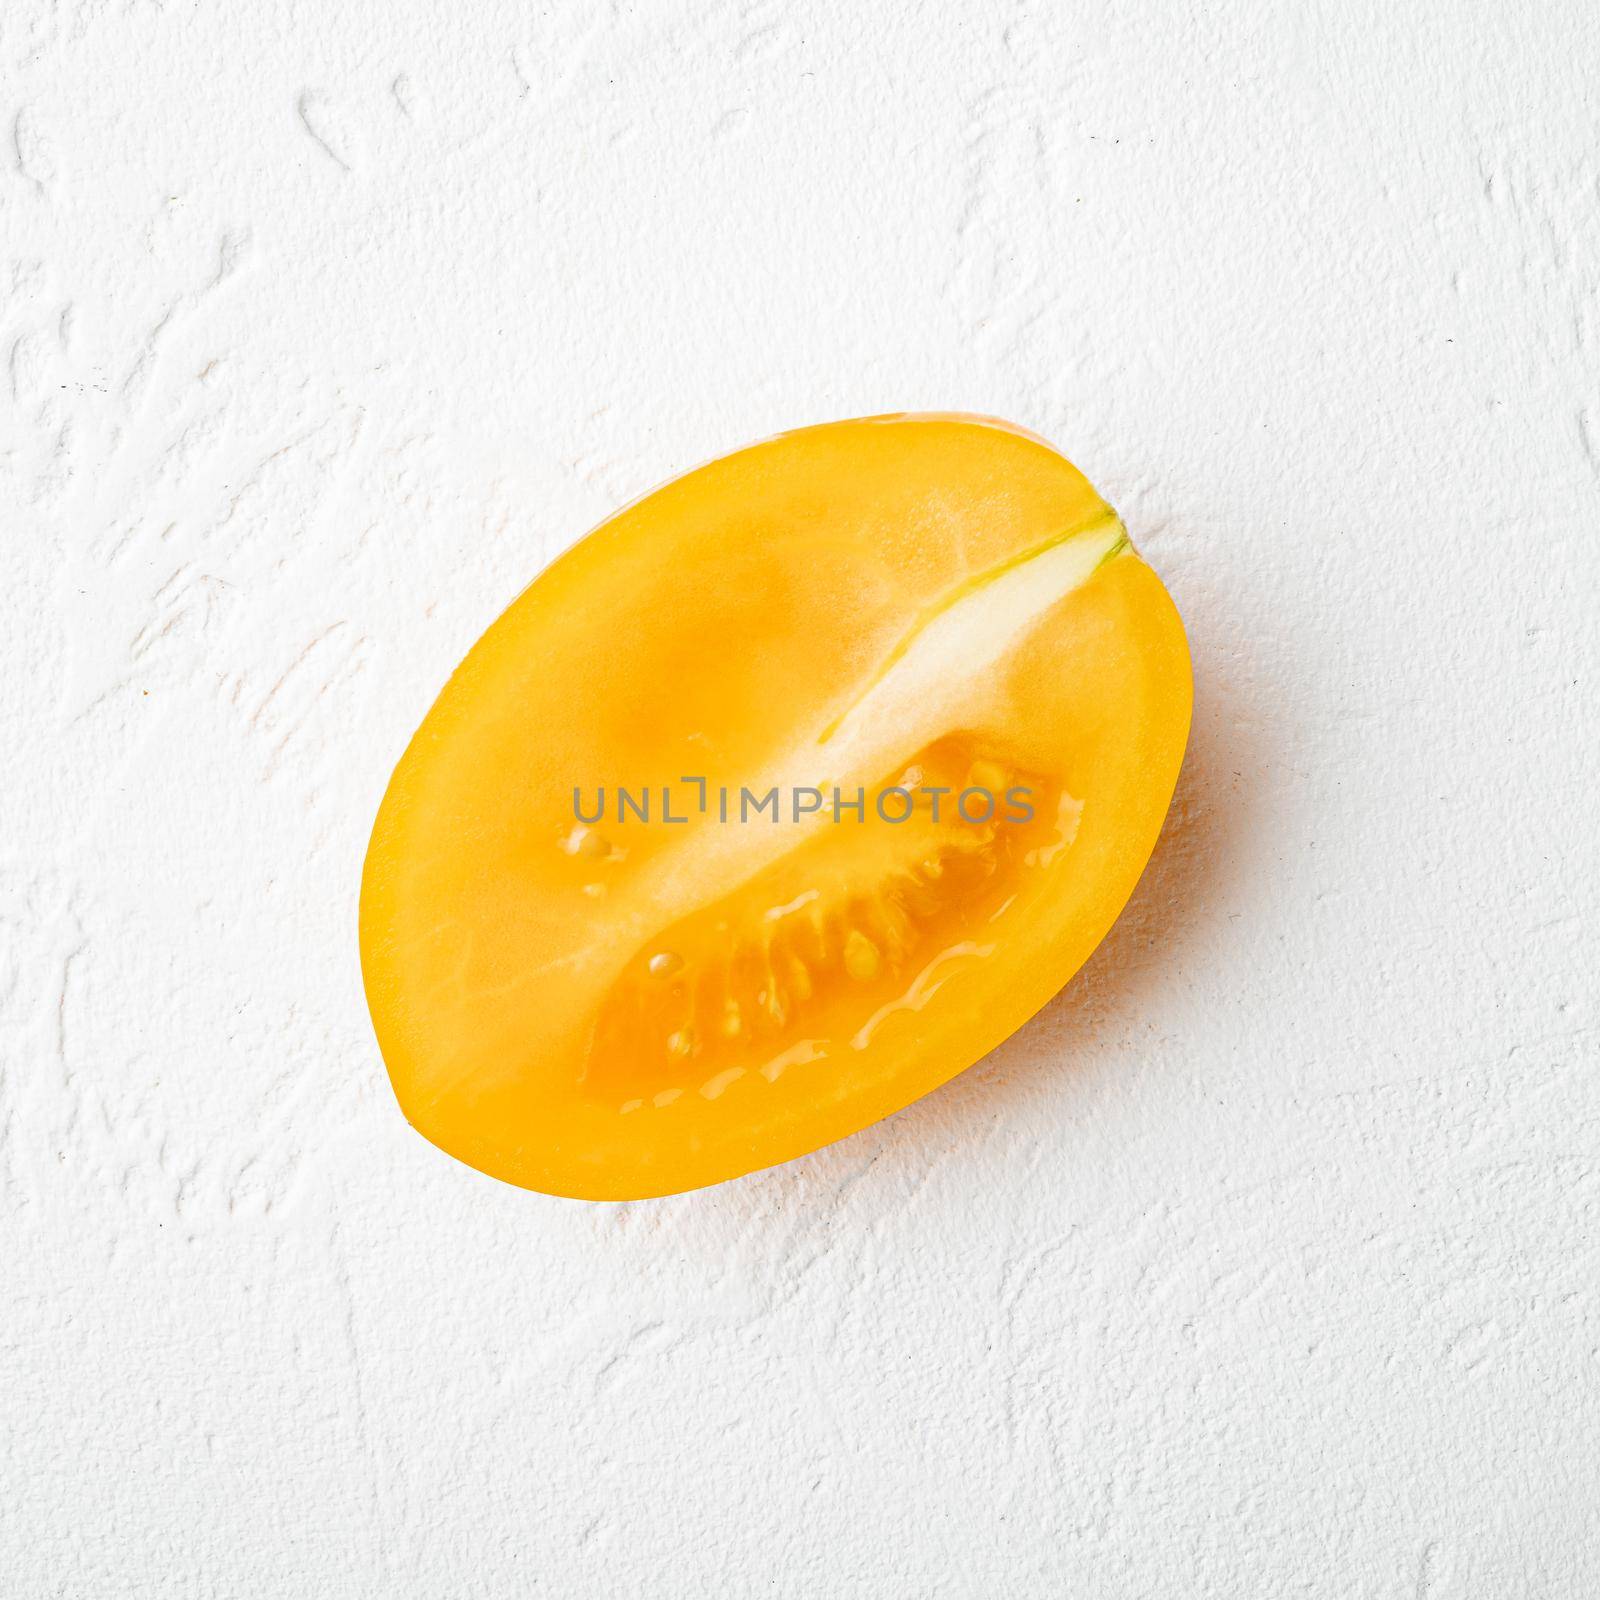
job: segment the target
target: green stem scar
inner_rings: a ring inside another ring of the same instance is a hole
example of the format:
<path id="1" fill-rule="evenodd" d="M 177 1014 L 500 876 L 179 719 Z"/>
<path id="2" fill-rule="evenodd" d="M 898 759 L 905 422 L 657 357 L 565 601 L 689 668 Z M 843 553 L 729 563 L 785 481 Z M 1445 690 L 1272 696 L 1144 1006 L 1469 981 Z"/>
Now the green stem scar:
<path id="1" fill-rule="evenodd" d="M 966 579 L 926 608 L 891 649 L 854 703 L 828 724 L 817 739 L 820 747 L 858 742 L 871 722 L 880 726 L 890 713 L 911 714 L 917 722 L 927 721 L 930 695 L 943 700 L 952 689 L 964 689 L 977 674 L 994 665 L 1043 613 L 1089 580 L 1105 563 L 1132 549 L 1121 519 L 1109 513 L 1087 527 L 1057 535 Z"/>

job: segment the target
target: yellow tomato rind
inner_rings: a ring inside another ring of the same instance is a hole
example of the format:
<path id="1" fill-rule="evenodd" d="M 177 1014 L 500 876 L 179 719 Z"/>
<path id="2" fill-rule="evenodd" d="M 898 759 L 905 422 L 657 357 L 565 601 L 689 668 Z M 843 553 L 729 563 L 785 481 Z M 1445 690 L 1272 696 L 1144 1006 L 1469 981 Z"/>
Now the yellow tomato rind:
<path id="1" fill-rule="evenodd" d="M 1058 894 L 961 997 L 876 1042 L 861 1069 L 775 1096 L 755 1121 L 708 1105 L 676 1140 L 629 1133 L 613 1110 L 561 1090 L 584 1019 L 549 1020 L 562 1003 L 558 982 L 544 1010 L 518 991 L 517 952 L 561 951 L 560 924 L 521 926 L 522 906 L 489 886 L 483 927 L 457 925 L 459 953 L 439 907 L 460 906 L 498 858 L 475 861 L 451 830 L 512 825 L 474 790 L 517 781 L 512 752 L 530 748 L 513 715 L 532 663 L 544 658 L 561 683 L 573 680 L 585 627 L 599 639 L 613 622 L 595 603 L 623 595 L 635 619 L 664 613 L 646 677 L 691 665 L 705 638 L 665 638 L 681 611 L 704 597 L 673 566 L 687 551 L 760 574 L 765 553 L 742 545 L 736 507 L 770 497 L 786 507 L 787 527 L 804 527 L 809 493 L 823 508 L 850 503 L 852 471 L 888 501 L 915 505 L 915 472 L 947 471 L 950 455 L 969 448 L 986 476 L 984 492 L 952 515 L 977 520 L 997 506 L 1005 527 L 960 527 L 968 565 L 996 560 L 1061 526 L 1088 525 L 1109 511 L 1078 471 L 1036 437 L 992 420 L 940 414 L 869 419 L 797 431 L 684 475 L 611 517 L 535 580 L 469 652 L 409 744 L 379 809 L 364 869 L 359 919 L 363 973 L 377 1037 L 401 1107 L 420 1133 L 456 1157 L 500 1179 L 555 1195 L 592 1200 L 642 1199 L 705 1186 L 799 1157 L 891 1115 L 976 1063 L 1044 1006 L 1079 970 L 1119 916 L 1155 847 L 1182 762 L 1192 707 L 1192 672 L 1182 624 L 1166 589 L 1130 547 L 1108 560 L 1064 602 L 1029 665 L 1034 673 L 1078 672 L 1094 714 L 1084 719 L 1083 819 Z M 881 593 L 869 593 L 850 621 L 855 663 L 822 678 L 821 695 L 843 691 L 907 603 L 892 565 L 899 532 L 886 531 Z M 611 748 L 647 747 L 663 717 L 659 698 L 630 720 L 623 677 L 596 701 Z M 902 541 L 914 591 L 937 595 L 958 571 L 946 552 Z M 759 753 L 767 733 L 739 722 L 755 713 L 736 706 L 726 723 L 743 756 Z M 545 1029 L 552 1042 L 538 1063 L 508 1071 L 527 1031 Z M 716 714 L 716 684 L 691 686 L 689 719 Z M 770 625 L 792 661 L 802 659 L 783 631 L 786 613 L 755 611 L 750 626 Z M 1026 481 L 1021 509 L 1006 507 L 1002 481 L 1008 466 Z M 484 972 L 518 998 L 497 1010 L 482 1001 Z M 1088 669 L 1050 641 L 1092 638 Z M 907 455 L 905 485 L 880 463 L 893 449 Z M 504 934 L 509 950 L 479 948 L 485 928 Z M 619 575 L 641 573 L 642 600 L 627 596 Z M 738 615 L 737 604 L 714 600 L 722 625 Z M 790 583 L 804 588 L 810 573 L 798 560 Z M 582 730 L 566 730 L 571 750 L 586 749 Z M 813 491 L 805 473 L 835 474 Z M 815 614 L 826 594 L 802 592 Z M 752 702 L 771 690 L 754 679 Z"/>

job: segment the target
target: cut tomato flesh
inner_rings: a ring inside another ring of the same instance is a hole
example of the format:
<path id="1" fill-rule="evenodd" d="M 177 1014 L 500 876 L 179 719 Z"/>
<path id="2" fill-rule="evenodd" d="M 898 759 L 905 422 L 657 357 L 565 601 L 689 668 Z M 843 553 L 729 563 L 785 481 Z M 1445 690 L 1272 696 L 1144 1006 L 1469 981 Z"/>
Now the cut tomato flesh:
<path id="1" fill-rule="evenodd" d="M 404 753 L 379 812 L 362 881 L 361 949 L 370 1008 L 399 1102 L 414 1126 L 447 1151 L 499 1178 L 559 1195 L 629 1199 L 692 1189 L 803 1154 L 893 1112 L 979 1059 L 1044 1004 L 1086 959 L 1124 905 L 1154 845 L 1181 762 L 1192 702 L 1188 656 L 1177 611 L 1111 511 L 1063 457 L 1022 431 L 976 418 L 904 416 L 808 428 L 735 453 L 676 480 L 608 520 L 534 581 L 466 656 Z"/>

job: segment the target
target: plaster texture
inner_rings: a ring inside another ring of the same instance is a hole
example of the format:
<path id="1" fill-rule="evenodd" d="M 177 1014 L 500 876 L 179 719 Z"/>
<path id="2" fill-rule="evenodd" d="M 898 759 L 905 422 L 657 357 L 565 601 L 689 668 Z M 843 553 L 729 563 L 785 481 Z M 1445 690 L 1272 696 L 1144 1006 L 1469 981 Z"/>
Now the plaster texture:
<path id="1" fill-rule="evenodd" d="M 0 14 L 0 811 L 0 1591 L 9 1597 L 631 1596 L 1586 1597 L 1600 1593 L 1600 1036 L 1596 1030 L 1600 608 L 1600 174 L 1593 11 L 1581 1 L 1297 4 L 585 4 L 8 0 Z M 393 761 L 453 663 L 540 566 L 619 503 L 700 459 L 803 421 L 946 407 L 1002 414 L 1057 440 L 1116 503 L 1188 619 L 1199 687 L 1192 749 L 1163 845 L 1125 918 L 1071 990 L 987 1062 L 891 1122 L 783 1170 L 666 1203 L 575 1205 L 499 1187 L 431 1149 L 398 1116 L 364 1016 L 353 920 L 365 837 Z"/>

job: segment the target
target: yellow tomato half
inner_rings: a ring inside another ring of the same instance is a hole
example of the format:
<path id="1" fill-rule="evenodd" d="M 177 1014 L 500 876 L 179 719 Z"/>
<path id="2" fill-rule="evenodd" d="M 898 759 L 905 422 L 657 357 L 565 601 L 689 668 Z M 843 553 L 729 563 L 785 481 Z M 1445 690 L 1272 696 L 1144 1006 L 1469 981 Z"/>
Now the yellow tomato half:
<path id="1" fill-rule="evenodd" d="M 398 764 L 378 814 L 361 883 L 360 941 L 368 1004 L 398 1099 L 411 1124 L 447 1152 L 506 1181 L 560 1195 L 621 1200 L 684 1191 L 797 1157 L 889 1115 L 971 1065 L 1028 1019 L 1077 971 L 1120 913 L 1154 846 L 1180 767 L 1193 699 L 1188 654 L 1176 608 L 1112 511 L 1066 459 L 1024 431 L 976 417 L 912 414 L 810 427 L 736 452 L 679 478 L 618 513 L 551 565 L 484 634 L 452 676 Z"/>

